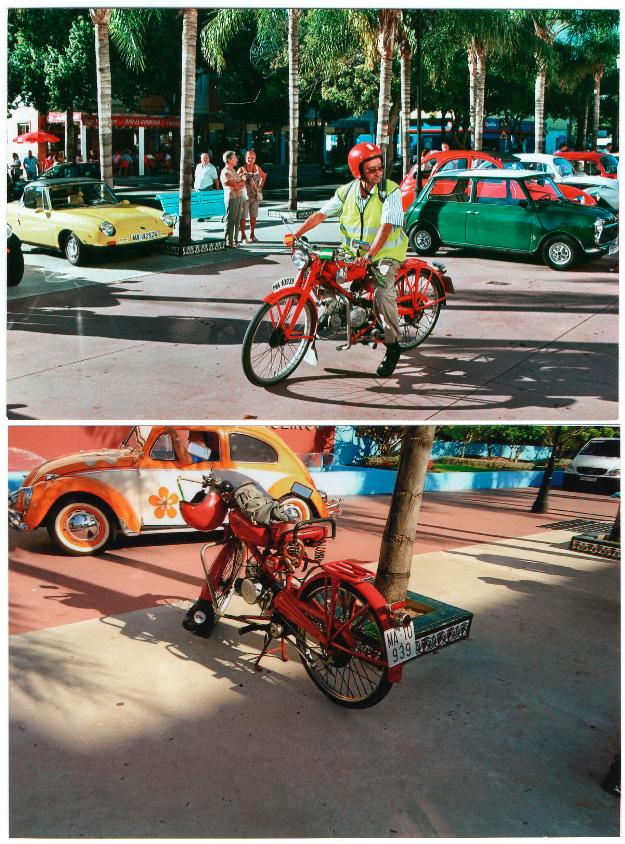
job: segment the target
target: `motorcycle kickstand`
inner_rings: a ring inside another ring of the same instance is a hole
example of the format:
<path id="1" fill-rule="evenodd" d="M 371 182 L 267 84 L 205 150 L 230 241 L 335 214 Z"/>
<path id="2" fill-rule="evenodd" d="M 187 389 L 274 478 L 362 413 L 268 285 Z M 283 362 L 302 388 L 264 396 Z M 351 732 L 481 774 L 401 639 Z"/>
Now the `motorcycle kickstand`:
<path id="1" fill-rule="evenodd" d="M 265 656 L 273 653 L 279 650 L 280 652 L 280 657 L 283 662 L 288 662 L 288 657 L 286 651 L 286 642 L 284 637 L 281 638 L 280 647 L 269 651 L 269 646 L 274 639 L 267 633 L 265 633 L 263 648 L 254 663 L 255 670 L 262 671 L 263 669 L 260 665 L 261 659 Z"/>

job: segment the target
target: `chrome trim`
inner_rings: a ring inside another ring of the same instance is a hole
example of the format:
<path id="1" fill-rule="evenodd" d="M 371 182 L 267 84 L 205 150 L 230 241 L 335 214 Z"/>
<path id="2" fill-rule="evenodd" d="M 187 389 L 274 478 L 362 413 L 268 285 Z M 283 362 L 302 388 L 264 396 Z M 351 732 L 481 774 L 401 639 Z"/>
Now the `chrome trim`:
<path id="1" fill-rule="evenodd" d="M 22 517 L 18 512 L 13 509 L 9 508 L 8 513 L 9 526 L 15 530 L 24 531 L 28 531 L 29 527 L 23 522 Z"/>

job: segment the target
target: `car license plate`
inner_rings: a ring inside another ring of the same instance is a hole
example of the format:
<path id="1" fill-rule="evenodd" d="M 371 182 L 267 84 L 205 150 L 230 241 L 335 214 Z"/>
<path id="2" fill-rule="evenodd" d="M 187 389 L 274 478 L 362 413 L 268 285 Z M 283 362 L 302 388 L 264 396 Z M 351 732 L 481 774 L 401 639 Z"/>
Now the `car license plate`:
<path id="1" fill-rule="evenodd" d="M 597 482 L 598 478 L 593 476 L 579 475 L 579 478 L 584 481 L 591 482 Z"/>
<path id="2" fill-rule="evenodd" d="M 145 240 L 157 238 L 159 235 L 159 231 L 151 231 L 147 232 L 143 232 L 138 234 L 132 234 L 131 239 L 135 241 Z"/>
<path id="3" fill-rule="evenodd" d="M 390 667 L 425 654 L 467 637 L 470 623 L 467 619 L 458 623 L 453 624 L 440 630 L 415 637 L 415 632 L 412 624 L 406 628 L 394 628 L 384 631 L 388 663 Z"/>

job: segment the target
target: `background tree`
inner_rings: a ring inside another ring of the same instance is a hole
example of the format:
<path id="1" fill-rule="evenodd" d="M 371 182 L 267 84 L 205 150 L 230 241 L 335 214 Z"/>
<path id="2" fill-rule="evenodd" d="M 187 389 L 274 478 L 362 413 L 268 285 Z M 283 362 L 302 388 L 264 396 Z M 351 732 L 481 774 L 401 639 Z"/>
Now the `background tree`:
<path id="1" fill-rule="evenodd" d="M 191 196 L 193 172 L 193 144 L 196 77 L 196 57 L 198 13 L 197 9 L 186 8 L 180 11 L 183 18 L 182 41 L 182 72 L 180 129 L 181 145 L 179 181 L 180 206 L 179 237 L 181 243 L 188 243 L 191 239 Z"/>
<path id="2" fill-rule="evenodd" d="M 418 517 L 423 495 L 423 489 L 435 433 L 435 426 L 407 426 L 403 432 L 397 477 L 380 550 L 380 558 L 375 581 L 375 585 L 389 602 L 405 599 L 410 574 Z"/>
<path id="3" fill-rule="evenodd" d="M 98 117 L 99 155 L 101 179 L 107 183 L 109 187 L 113 188 L 112 151 L 112 112 L 111 73 L 109 43 L 109 27 L 111 16 L 111 8 L 90 8 L 90 16 L 94 27 L 95 39 Z"/>

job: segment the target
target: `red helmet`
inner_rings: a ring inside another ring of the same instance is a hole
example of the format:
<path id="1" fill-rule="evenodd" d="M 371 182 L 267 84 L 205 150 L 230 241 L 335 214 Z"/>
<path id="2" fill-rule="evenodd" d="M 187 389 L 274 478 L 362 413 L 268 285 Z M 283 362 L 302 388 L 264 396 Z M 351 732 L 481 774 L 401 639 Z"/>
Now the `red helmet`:
<path id="1" fill-rule="evenodd" d="M 206 495 L 202 501 L 198 503 L 187 502 L 181 501 L 179 507 L 182 516 L 187 525 L 201 531 L 209 531 L 214 530 L 222 524 L 227 514 L 227 508 L 223 503 L 220 495 L 216 492 L 211 490 Z"/>
<path id="2" fill-rule="evenodd" d="M 383 153 L 378 145 L 368 142 L 362 142 L 353 147 L 348 154 L 348 167 L 354 178 L 363 178 L 362 165 L 368 160 L 375 158 L 379 158 L 383 159 Z"/>

